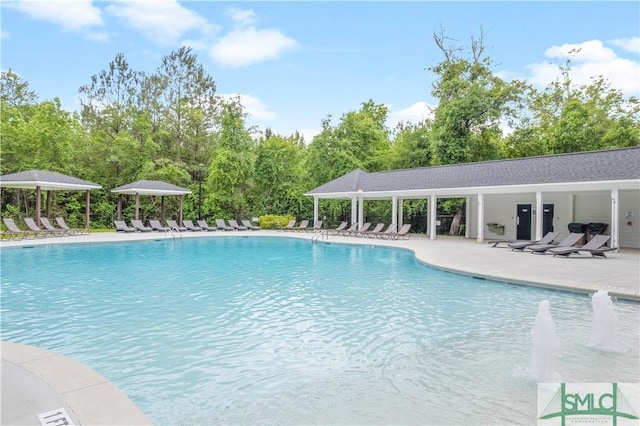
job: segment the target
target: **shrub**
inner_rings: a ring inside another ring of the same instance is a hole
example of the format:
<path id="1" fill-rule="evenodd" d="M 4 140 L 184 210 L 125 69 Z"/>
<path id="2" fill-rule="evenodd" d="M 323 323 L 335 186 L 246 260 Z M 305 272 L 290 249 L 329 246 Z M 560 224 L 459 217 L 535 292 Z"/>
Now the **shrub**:
<path id="1" fill-rule="evenodd" d="M 295 219 L 295 217 L 291 215 L 264 215 L 259 217 L 259 226 L 263 229 L 276 229 L 281 228 L 286 226 L 290 221 Z"/>

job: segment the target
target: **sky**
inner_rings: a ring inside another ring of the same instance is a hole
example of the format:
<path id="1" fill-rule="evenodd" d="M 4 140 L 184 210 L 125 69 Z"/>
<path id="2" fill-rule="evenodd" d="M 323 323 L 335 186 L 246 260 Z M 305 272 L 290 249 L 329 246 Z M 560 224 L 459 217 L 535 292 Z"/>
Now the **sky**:
<path id="1" fill-rule="evenodd" d="M 248 115 L 247 125 L 285 135 L 299 131 L 308 143 L 321 129 L 321 121 L 329 117 L 335 125 L 343 114 L 358 110 L 368 99 L 387 106 L 389 113 L 388 126 L 392 129 L 399 121 L 416 123 L 429 116 L 437 101 L 430 93 L 435 76 L 428 69 L 445 59 L 433 40 L 434 33 L 443 33 L 454 46 L 467 46 L 483 32 L 486 55 L 494 62 L 493 71 L 504 79 L 523 79 L 541 89 L 558 77 L 559 65 L 571 60 L 573 81 L 588 84 L 592 77 L 602 75 L 626 96 L 640 96 L 640 1 L 603 2 L 449 1 L 272 1 L 72 0 L 26 1 L 2 0 L 0 8 L 1 69 L 16 72 L 43 101 L 59 97 L 65 110 L 79 110 L 79 87 L 89 83 L 121 52 L 133 70 L 155 73 L 163 57 L 187 45 L 216 83 L 217 94 L 240 97 Z"/>

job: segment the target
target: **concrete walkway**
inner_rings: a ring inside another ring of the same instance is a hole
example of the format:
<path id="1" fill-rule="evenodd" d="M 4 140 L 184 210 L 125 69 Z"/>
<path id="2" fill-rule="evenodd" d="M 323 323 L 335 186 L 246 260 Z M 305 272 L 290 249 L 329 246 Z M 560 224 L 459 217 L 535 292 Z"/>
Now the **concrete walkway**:
<path id="1" fill-rule="evenodd" d="M 420 261 L 433 267 L 474 276 L 525 285 L 531 285 L 587 293 L 605 289 L 613 296 L 640 302 L 640 250 L 628 249 L 607 253 L 606 259 L 592 257 L 584 254 L 567 258 L 511 251 L 505 244 L 497 247 L 459 238 L 440 237 L 434 241 L 420 235 L 412 235 L 409 240 L 389 240 L 315 235 L 319 243 L 338 243 L 388 246 L 412 250 Z M 2 358 L 1 384 L 2 388 L 2 409 L 1 424 L 6 425 L 18 424 L 33 425 L 47 424 L 37 416 L 43 413 L 55 414 L 63 407 L 71 424 L 137 425 L 150 423 L 141 411 L 123 394 L 102 376 L 84 366 L 60 355 L 40 349 L 3 341 L 0 347 Z M 70 237 L 58 237 L 29 240 L 0 242 L 0 247 L 4 248 L 59 244 L 111 242 L 174 238 L 170 233 L 142 233 L 126 234 L 110 232 Z M 246 236 L 263 237 L 291 237 L 311 240 L 314 234 L 307 232 L 252 231 L 234 232 L 218 232 L 183 233 L 181 238 L 212 238 Z"/>

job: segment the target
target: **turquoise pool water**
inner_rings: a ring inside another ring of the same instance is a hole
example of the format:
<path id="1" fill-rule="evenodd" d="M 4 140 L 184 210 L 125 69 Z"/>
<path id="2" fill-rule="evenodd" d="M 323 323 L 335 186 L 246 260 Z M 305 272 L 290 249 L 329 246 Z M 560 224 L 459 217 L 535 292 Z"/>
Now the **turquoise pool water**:
<path id="1" fill-rule="evenodd" d="M 412 253 L 395 249 L 319 243 L 292 239 L 231 237 L 6 249 L 1 252 L 1 339 L 48 348 L 83 362 L 115 383 L 157 424 L 461 424 L 536 423 L 536 384 L 528 372 L 531 353 L 531 331 L 540 300 L 549 300 L 560 346 L 556 367 L 559 379 L 568 382 L 637 382 L 640 376 L 639 345 L 640 303 L 617 301 L 619 343 L 615 351 L 601 351 L 590 346 L 591 304 L 589 296 L 475 279 L 436 270 L 418 263 Z"/>

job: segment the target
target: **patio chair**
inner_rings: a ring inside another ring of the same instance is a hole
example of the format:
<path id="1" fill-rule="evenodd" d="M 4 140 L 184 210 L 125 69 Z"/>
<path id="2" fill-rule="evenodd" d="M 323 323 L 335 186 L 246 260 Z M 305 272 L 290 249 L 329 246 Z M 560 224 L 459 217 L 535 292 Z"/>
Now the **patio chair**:
<path id="1" fill-rule="evenodd" d="M 533 253 L 543 254 L 548 250 L 552 248 L 559 247 L 573 247 L 584 237 L 584 233 L 570 233 L 568 236 L 557 244 L 538 244 L 530 245 L 525 248 Z"/>
<path id="2" fill-rule="evenodd" d="M 183 220 L 183 224 L 189 231 L 196 232 L 202 231 L 203 229 L 202 227 L 194 225 L 192 220 Z"/>
<path id="3" fill-rule="evenodd" d="M 136 232 L 136 228 L 130 227 L 127 225 L 125 221 L 114 221 L 115 229 L 116 232 L 122 232 L 127 233 L 132 232 Z"/>
<path id="4" fill-rule="evenodd" d="M 392 223 L 391 225 L 390 223 L 386 230 L 382 231 L 374 236 L 377 238 L 384 239 L 388 238 L 393 235 L 396 234 L 397 230 L 397 225 Z"/>
<path id="5" fill-rule="evenodd" d="M 335 228 L 330 230 L 329 233 L 333 235 L 335 235 L 342 231 L 346 229 L 348 225 L 348 222 L 344 221 L 341 221 L 339 225 Z"/>
<path id="6" fill-rule="evenodd" d="M 234 228 L 230 226 L 225 223 L 224 219 L 215 219 L 217 228 L 218 230 L 229 231 L 234 231 Z"/>
<path id="7" fill-rule="evenodd" d="M 507 245 L 513 250 L 511 251 L 518 250 L 522 251 L 527 247 L 538 244 L 538 245 L 542 245 L 551 244 L 556 239 L 559 234 L 558 232 L 549 232 L 543 236 L 540 240 L 534 241 L 522 241 L 512 242 Z M 493 246 L 496 247 L 498 242 Z"/>
<path id="8" fill-rule="evenodd" d="M 411 224 L 403 224 L 403 225 L 400 230 L 396 233 L 392 234 L 390 234 L 390 238 L 397 239 L 395 240 L 402 239 L 407 239 L 411 238 L 409 232 L 411 228 Z"/>
<path id="9" fill-rule="evenodd" d="M 44 217 L 41 217 L 40 221 L 41 221 L 43 228 L 51 232 L 55 235 L 60 236 L 70 235 L 70 232 L 63 229 L 54 227 L 51 223 L 48 218 Z"/>
<path id="10" fill-rule="evenodd" d="M 322 231 L 323 227 L 323 221 L 321 220 L 316 220 L 318 221 L 314 222 L 313 229 L 312 227 L 313 232 L 318 232 Z"/>
<path id="11" fill-rule="evenodd" d="M 206 220 L 197 220 L 197 223 L 199 227 L 206 231 L 216 231 L 217 229 L 218 228 L 209 226 Z"/>
<path id="12" fill-rule="evenodd" d="M 248 228 L 242 225 L 239 225 L 236 220 L 232 219 L 230 220 L 228 220 L 229 225 L 235 230 L 239 231 L 243 231 L 248 229 Z"/>
<path id="13" fill-rule="evenodd" d="M 261 230 L 261 227 L 259 226 L 252 225 L 252 223 L 248 220 L 241 220 L 242 224 L 250 230 Z"/>
<path id="14" fill-rule="evenodd" d="M 133 228 L 140 232 L 150 232 L 154 230 L 152 229 L 154 228 L 145 226 L 141 220 L 135 220 L 135 219 L 131 221 L 131 223 Z"/>
<path id="15" fill-rule="evenodd" d="M 70 235 L 89 234 L 91 231 L 90 227 L 84 228 L 85 229 L 77 228 L 72 228 L 67 225 L 65 219 L 62 217 L 56 217 L 55 220 L 59 227 L 70 233 Z"/>
<path id="16" fill-rule="evenodd" d="M 350 236 L 357 236 L 361 234 L 362 232 L 366 232 L 371 227 L 371 223 L 369 222 L 365 222 L 361 227 L 357 228 L 354 230 L 346 233 L 345 235 Z"/>
<path id="17" fill-rule="evenodd" d="M 7 229 L 7 230 L 2 233 L 2 239 L 15 240 L 21 240 L 31 235 L 35 238 L 34 234 L 27 231 L 22 230 L 17 226 L 12 218 L 3 218 L 3 221 Z"/>
<path id="18" fill-rule="evenodd" d="M 335 234 L 343 236 L 346 236 L 352 233 L 352 232 L 356 232 L 358 228 L 358 223 L 353 223 L 352 225 L 345 229 L 340 230 L 336 232 L 335 233 Z"/>
<path id="19" fill-rule="evenodd" d="M 297 231 L 304 231 L 308 229 L 309 221 L 310 220 L 302 220 L 298 226 L 297 227 L 293 227 L 292 230 Z"/>
<path id="20" fill-rule="evenodd" d="M 568 257 L 572 254 L 580 254 L 580 252 L 585 252 L 589 253 L 594 257 L 601 257 L 606 258 L 605 252 L 615 250 L 617 249 L 613 247 L 606 247 L 605 244 L 610 240 L 611 236 L 609 235 L 596 235 L 582 247 L 555 247 L 548 250 L 548 253 L 553 254 L 554 257 L 559 255 Z"/>
<path id="21" fill-rule="evenodd" d="M 28 218 L 24 218 L 24 221 L 27 226 L 31 232 L 32 232 L 37 236 L 41 236 L 44 238 L 57 235 L 57 232 L 55 233 L 51 231 L 44 229 L 40 228 L 35 222 L 33 218 L 27 217 Z"/>
<path id="22" fill-rule="evenodd" d="M 149 225 L 152 229 L 153 230 L 158 232 L 162 232 L 170 230 L 170 228 L 168 227 L 162 226 L 162 225 L 159 220 L 149 220 Z"/>
<path id="23" fill-rule="evenodd" d="M 185 232 L 189 230 L 186 227 L 178 225 L 176 221 L 177 220 L 166 220 L 166 222 L 170 229 L 176 231 L 181 232 Z"/>
<path id="24" fill-rule="evenodd" d="M 281 228 L 278 229 L 280 230 L 293 230 L 291 229 L 295 228 L 296 220 L 294 219 L 295 220 L 290 220 L 286 226 Z"/>
<path id="25" fill-rule="evenodd" d="M 375 227 L 371 230 L 363 232 L 361 232 L 359 236 L 367 238 L 375 238 L 383 229 L 385 225 L 384 223 L 377 223 Z"/>

